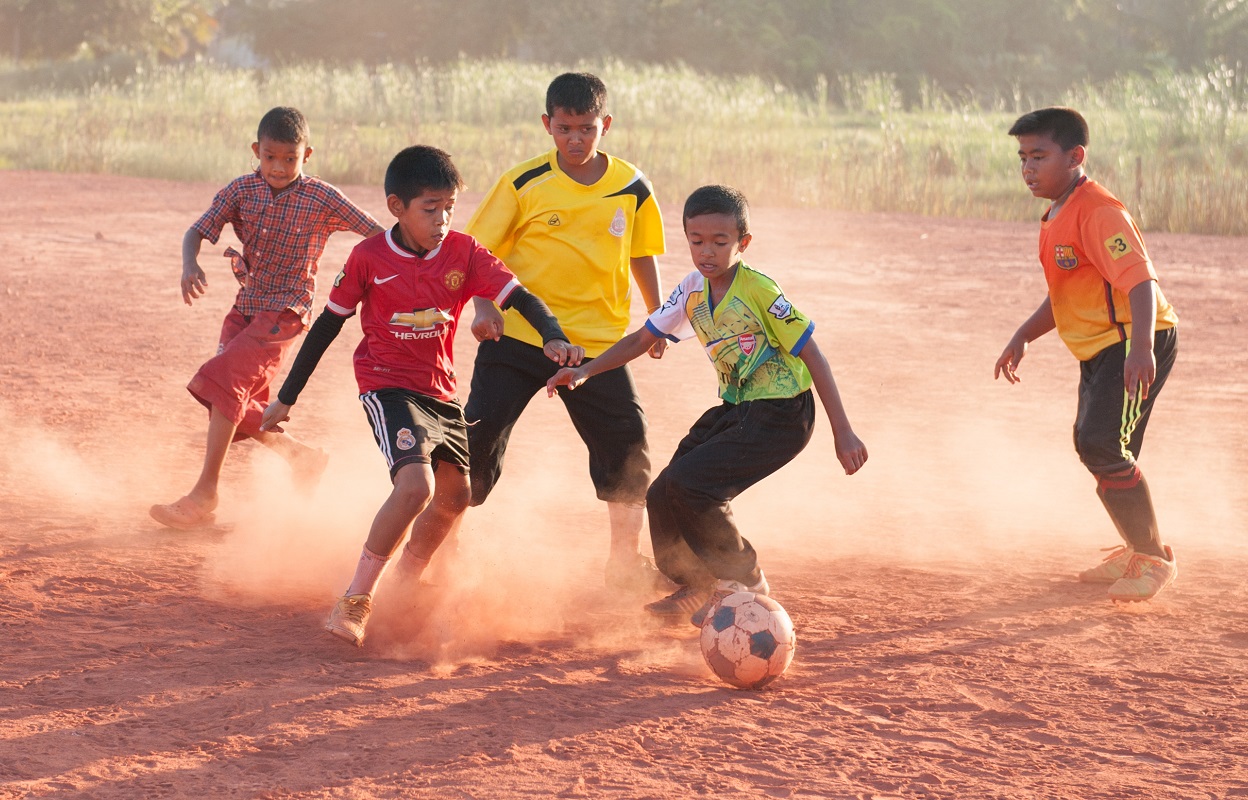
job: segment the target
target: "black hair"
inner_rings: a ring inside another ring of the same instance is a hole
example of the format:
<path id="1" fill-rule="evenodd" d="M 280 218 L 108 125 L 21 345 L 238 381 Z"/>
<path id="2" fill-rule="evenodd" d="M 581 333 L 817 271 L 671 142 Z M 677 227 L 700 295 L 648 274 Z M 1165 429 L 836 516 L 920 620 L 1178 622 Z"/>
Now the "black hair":
<path id="1" fill-rule="evenodd" d="M 1078 146 L 1088 147 L 1089 139 L 1089 129 L 1086 121 L 1080 113 L 1071 108 L 1063 107 L 1050 107 L 1032 111 L 1018 118 L 1008 132 L 1009 136 L 1036 135 L 1047 135 L 1065 151 Z"/>
<path id="2" fill-rule="evenodd" d="M 310 144 L 310 130 L 307 120 L 301 112 L 292 107 L 275 107 L 266 113 L 260 121 L 257 132 L 257 141 L 265 139 L 278 142 L 294 144 Z"/>
<path id="3" fill-rule="evenodd" d="M 734 217 L 737 224 L 739 236 L 742 237 L 749 233 L 749 205 L 743 193 L 733 187 L 722 185 L 707 185 L 696 189 L 687 199 L 684 206 L 682 224 L 695 217 L 710 214 L 724 214 Z"/>
<path id="4" fill-rule="evenodd" d="M 600 118 L 607 116 L 607 90 L 604 83 L 595 75 L 588 73 L 565 73 L 555 78 L 548 87 L 546 98 L 546 114 L 552 117 L 557 109 L 562 109 L 575 115 L 591 114 Z"/>
<path id="5" fill-rule="evenodd" d="M 463 188 L 463 181 L 449 154 L 435 147 L 424 145 L 416 145 L 404 149 L 394 156 L 387 169 L 384 180 L 384 190 L 387 196 L 395 194 L 405 206 L 424 191 L 457 191 Z"/>

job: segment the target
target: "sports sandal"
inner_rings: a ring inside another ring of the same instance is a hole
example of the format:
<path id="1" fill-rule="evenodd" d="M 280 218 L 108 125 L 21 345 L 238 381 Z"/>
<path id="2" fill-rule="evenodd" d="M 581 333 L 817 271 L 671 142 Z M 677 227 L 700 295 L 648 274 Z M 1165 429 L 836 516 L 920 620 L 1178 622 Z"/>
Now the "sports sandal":
<path id="1" fill-rule="evenodd" d="M 150 516 L 159 523 L 167 527 L 182 530 L 193 530 L 211 525 L 215 520 L 214 510 L 202 506 L 187 496 L 185 496 L 171 504 L 155 504 L 149 510 Z"/>

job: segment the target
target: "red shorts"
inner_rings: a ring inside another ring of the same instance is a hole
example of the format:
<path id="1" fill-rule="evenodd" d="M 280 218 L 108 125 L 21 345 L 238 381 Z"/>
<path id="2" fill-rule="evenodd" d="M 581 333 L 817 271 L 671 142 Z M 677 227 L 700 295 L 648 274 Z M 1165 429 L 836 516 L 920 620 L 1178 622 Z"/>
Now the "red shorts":
<path id="1" fill-rule="evenodd" d="M 203 364 L 187 386 L 188 391 L 208 409 L 216 408 L 238 426 L 235 440 L 258 435 L 264 408 L 269 403 L 271 383 L 303 329 L 301 317 L 291 310 L 260 312 L 249 319 L 233 307 L 223 322 L 217 355 Z"/>

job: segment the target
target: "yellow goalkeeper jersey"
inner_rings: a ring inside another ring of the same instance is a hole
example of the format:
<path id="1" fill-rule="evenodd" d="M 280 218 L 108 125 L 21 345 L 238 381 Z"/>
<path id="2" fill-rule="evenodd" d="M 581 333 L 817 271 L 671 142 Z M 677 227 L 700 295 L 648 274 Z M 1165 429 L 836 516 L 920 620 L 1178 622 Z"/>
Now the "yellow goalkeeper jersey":
<path id="1" fill-rule="evenodd" d="M 662 217 L 651 187 L 643 173 L 628 162 L 608 155 L 608 167 L 601 180 L 587 186 L 570 179 L 558 166 L 556 149 L 517 165 L 502 176 L 488 192 L 465 229 L 506 264 L 529 291 L 541 298 L 556 316 L 572 343 L 585 347 L 588 357 L 598 356 L 626 333 L 631 299 L 630 258 L 661 254 L 665 251 Z M 541 347 L 541 337 L 520 315 L 509 310 L 505 315 L 505 335 Z"/>

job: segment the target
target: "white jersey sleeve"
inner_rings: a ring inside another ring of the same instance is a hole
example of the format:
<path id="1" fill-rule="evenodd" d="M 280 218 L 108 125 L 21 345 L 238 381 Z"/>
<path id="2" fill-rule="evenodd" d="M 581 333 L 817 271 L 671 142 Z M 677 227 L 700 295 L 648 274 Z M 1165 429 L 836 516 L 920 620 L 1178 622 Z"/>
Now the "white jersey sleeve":
<path id="1" fill-rule="evenodd" d="M 695 334 L 688 311 L 691 303 L 701 302 L 705 280 L 701 274 L 695 271 L 690 273 L 673 289 L 666 302 L 646 319 L 645 327 L 652 333 L 675 343 L 691 337 Z"/>

